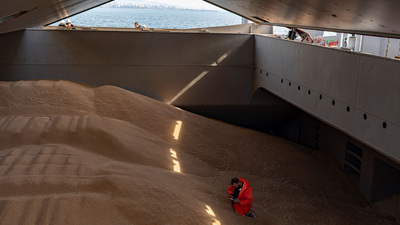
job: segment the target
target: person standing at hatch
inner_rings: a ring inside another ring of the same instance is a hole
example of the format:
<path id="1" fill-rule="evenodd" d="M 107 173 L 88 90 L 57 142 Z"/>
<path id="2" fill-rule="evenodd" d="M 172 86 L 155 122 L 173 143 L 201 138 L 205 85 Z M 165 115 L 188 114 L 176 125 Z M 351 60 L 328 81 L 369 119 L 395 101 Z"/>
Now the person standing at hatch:
<path id="1" fill-rule="evenodd" d="M 134 25 L 135 28 L 147 28 L 146 25 L 139 25 L 139 23 L 137 22 L 135 22 Z"/>
<path id="2" fill-rule="evenodd" d="M 251 207 L 253 200 L 252 193 L 252 189 L 249 184 L 249 182 L 243 178 L 238 178 L 236 177 L 231 180 L 231 185 L 228 189 L 228 195 L 231 199 L 232 203 L 232 205 L 235 211 L 244 216 L 253 217 L 255 217 L 254 213 L 248 213 Z"/>
<path id="3" fill-rule="evenodd" d="M 67 19 L 66 22 L 65 27 L 68 29 L 74 29 L 75 30 L 76 29 L 74 25 L 72 23 L 70 19 Z"/>

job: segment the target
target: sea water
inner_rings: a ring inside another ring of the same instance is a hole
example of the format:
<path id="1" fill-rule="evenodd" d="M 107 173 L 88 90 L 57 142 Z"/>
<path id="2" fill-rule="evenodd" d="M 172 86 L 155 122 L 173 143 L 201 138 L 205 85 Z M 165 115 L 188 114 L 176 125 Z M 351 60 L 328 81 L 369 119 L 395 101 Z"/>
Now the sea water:
<path id="1" fill-rule="evenodd" d="M 142 25 L 146 25 L 147 28 L 158 28 L 181 29 L 206 27 L 223 26 L 241 24 L 242 22 L 242 17 L 226 11 L 196 10 L 170 9 L 148 9 L 126 8 L 111 8 L 99 7 L 74 16 L 70 18 L 73 24 L 77 26 L 92 27 L 110 27 L 133 28 L 136 21 Z M 57 23 L 51 25 L 58 25 L 58 21 Z"/>

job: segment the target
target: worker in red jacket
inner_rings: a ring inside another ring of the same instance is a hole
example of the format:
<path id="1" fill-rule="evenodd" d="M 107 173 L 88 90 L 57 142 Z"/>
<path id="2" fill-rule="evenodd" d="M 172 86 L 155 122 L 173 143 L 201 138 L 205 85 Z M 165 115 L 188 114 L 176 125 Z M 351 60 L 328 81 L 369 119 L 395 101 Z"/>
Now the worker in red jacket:
<path id="1" fill-rule="evenodd" d="M 253 201 L 252 194 L 252 189 L 250 186 L 248 181 L 243 178 L 236 178 L 236 177 L 231 180 L 231 185 L 228 189 L 228 195 L 231 199 L 234 210 L 238 212 L 240 214 L 244 216 L 253 217 L 255 217 L 254 213 L 248 213 L 251 207 Z"/>

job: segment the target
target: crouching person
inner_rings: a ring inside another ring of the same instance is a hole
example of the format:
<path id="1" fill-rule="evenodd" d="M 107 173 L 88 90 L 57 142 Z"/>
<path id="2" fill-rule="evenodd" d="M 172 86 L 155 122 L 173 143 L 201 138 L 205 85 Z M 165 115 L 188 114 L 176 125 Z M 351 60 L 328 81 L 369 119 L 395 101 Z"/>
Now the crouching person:
<path id="1" fill-rule="evenodd" d="M 249 184 L 249 182 L 243 178 L 236 178 L 236 177 L 231 180 L 231 185 L 228 189 L 228 195 L 231 199 L 232 203 L 232 205 L 235 211 L 244 216 L 253 217 L 255 217 L 254 213 L 248 213 L 251 207 L 253 200 L 252 193 L 252 189 Z"/>

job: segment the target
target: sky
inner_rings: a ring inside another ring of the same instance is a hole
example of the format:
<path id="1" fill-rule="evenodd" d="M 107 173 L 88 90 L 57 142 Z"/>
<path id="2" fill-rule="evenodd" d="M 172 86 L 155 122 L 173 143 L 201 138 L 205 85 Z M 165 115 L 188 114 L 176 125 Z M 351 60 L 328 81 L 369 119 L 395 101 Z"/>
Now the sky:
<path id="1" fill-rule="evenodd" d="M 223 10 L 213 5 L 202 0 L 116 0 L 116 2 L 122 2 L 141 3 L 149 3 L 149 4 L 157 2 L 157 3 L 161 3 L 175 6 L 181 8 L 194 9 L 213 10 Z"/>
<path id="2" fill-rule="evenodd" d="M 217 7 L 206 2 L 201 0 L 156 0 L 156 1 L 169 4 L 182 6 L 183 7 L 194 8 L 199 9 L 197 8 L 209 9 L 213 9 L 217 8 Z"/>

